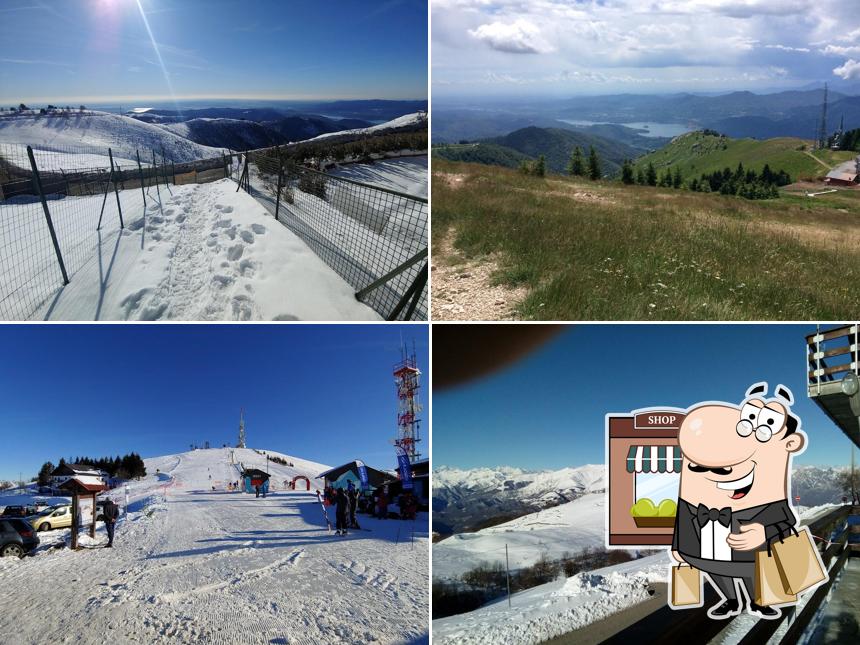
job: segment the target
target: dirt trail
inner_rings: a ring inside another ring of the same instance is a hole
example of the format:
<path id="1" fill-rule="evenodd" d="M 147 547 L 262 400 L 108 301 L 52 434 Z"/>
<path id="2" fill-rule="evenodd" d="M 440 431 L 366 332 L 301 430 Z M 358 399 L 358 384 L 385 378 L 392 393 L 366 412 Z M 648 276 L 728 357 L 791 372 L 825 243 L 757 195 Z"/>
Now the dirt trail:
<path id="1" fill-rule="evenodd" d="M 467 260 L 453 245 L 454 233 L 452 229 L 433 250 L 431 313 L 433 320 L 519 320 L 516 308 L 528 294 L 526 287 L 510 287 L 493 283 L 493 275 L 500 269 L 494 257 Z"/>

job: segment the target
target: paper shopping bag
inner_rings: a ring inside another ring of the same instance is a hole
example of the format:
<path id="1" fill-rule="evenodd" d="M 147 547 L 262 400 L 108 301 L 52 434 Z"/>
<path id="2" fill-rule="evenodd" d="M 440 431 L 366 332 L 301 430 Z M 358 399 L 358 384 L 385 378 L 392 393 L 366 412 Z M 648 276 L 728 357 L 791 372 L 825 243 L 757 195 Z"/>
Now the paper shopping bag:
<path id="1" fill-rule="evenodd" d="M 771 549 L 787 593 L 798 595 L 805 590 L 827 580 L 827 574 L 824 568 L 807 527 L 803 527 L 799 533 L 795 530 L 793 535 L 771 543 Z"/>
<path id="2" fill-rule="evenodd" d="M 754 602 L 759 605 L 767 606 L 791 602 L 795 602 L 797 598 L 795 594 L 786 592 L 780 571 L 777 565 L 775 557 L 766 550 L 755 552 L 755 572 L 754 591 L 755 595 Z"/>
<path id="3" fill-rule="evenodd" d="M 672 567 L 671 586 L 671 607 L 697 606 L 701 604 L 702 583 L 701 574 L 699 570 L 687 565 L 680 565 Z"/>

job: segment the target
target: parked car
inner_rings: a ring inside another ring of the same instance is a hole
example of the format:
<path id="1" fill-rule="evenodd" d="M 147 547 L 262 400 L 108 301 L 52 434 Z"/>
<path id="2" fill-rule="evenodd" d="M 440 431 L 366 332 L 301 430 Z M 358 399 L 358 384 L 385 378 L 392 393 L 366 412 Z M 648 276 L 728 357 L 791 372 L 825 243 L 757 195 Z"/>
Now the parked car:
<path id="1" fill-rule="evenodd" d="M 6 506 L 1 516 L 0 517 L 10 517 L 23 518 L 38 513 L 38 508 L 34 505 L 12 505 Z"/>
<path id="2" fill-rule="evenodd" d="M 37 531 L 44 531 L 62 528 L 71 527 L 72 520 L 71 505 L 62 505 L 47 508 L 39 513 L 26 518 Z"/>
<path id="3" fill-rule="evenodd" d="M 34 529 L 26 520 L 18 518 L 5 517 L 0 520 L 0 557 L 12 557 L 10 556 L 22 557 L 27 553 L 36 548 L 39 544 L 39 539 Z"/>

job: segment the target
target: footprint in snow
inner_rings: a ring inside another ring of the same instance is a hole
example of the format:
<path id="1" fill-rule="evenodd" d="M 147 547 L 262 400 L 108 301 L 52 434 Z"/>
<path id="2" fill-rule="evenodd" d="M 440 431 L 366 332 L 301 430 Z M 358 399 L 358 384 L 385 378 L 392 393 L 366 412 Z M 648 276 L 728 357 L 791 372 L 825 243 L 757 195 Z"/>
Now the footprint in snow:
<path id="1" fill-rule="evenodd" d="M 258 235 L 262 235 L 262 234 L 266 233 L 266 227 L 260 224 L 252 224 L 251 227 L 254 233 Z"/>
<path id="2" fill-rule="evenodd" d="M 243 230 L 239 234 L 243 241 L 244 241 L 248 244 L 253 244 L 255 238 L 254 234 L 249 231 Z"/>
<path id="3" fill-rule="evenodd" d="M 234 279 L 232 276 L 217 274 L 213 277 L 213 283 L 215 283 L 218 287 L 223 288 L 233 283 Z"/>
<path id="4" fill-rule="evenodd" d="M 221 219 L 216 222 L 215 227 L 226 228 L 230 227 L 232 223 L 233 222 L 229 219 Z"/>
<path id="5" fill-rule="evenodd" d="M 238 244 L 231 247 L 228 251 L 228 258 L 233 261 L 238 261 L 242 257 L 244 250 L 244 246 Z"/>

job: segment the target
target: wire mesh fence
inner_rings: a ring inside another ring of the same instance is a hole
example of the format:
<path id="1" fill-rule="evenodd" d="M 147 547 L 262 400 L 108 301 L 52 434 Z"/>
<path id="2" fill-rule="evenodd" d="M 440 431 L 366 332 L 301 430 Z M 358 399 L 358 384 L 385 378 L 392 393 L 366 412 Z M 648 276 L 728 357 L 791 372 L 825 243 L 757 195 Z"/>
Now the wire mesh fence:
<path id="1" fill-rule="evenodd" d="M 135 230 L 143 225 L 146 205 L 155 201 L 168 180 L 171 164 L 160 152 L 143 150 L 115 155 L 111 149 L 85 145 L 30 147 L 17 144 L 0 144 L 0 318 L 8 320 L 24 320 L 46 315 L 63 287 L 78 270 L 101 257 L 102 246 L 124 228 Z M 218 160 L 223 174 L 226 161 Z"/>
<path id="2" fill-rule="evenodd" d="M 293 163 L 277 147 L 243 153 L 237 173 L 240 186 L 259 201 L 275 218 L 293 232 L 357 291 L 356 296 L 388 320 L 427 319 L 427 237 L 428 207 L 425 199 L 319 172 Z"/>
<path id="3" fill-rule="evenodd" d="M 101 261 L 103 251 L 116 242 L 122 229 L 135 231 L 146 225 L 146 207 L 158 203 L 169 184 L 202 183 L 230 176 L 355 289 L 357 297 L 387 319 L 427 319 L 427 200 L 333 176 L 290 163 L 274 149 L 180 162 L 168 158 L 162 150 L 114 150 L 93 146 L 0 144 L 0 320 L 23 320 L 48 317 L 63 288 L 88 263 Z"/>

